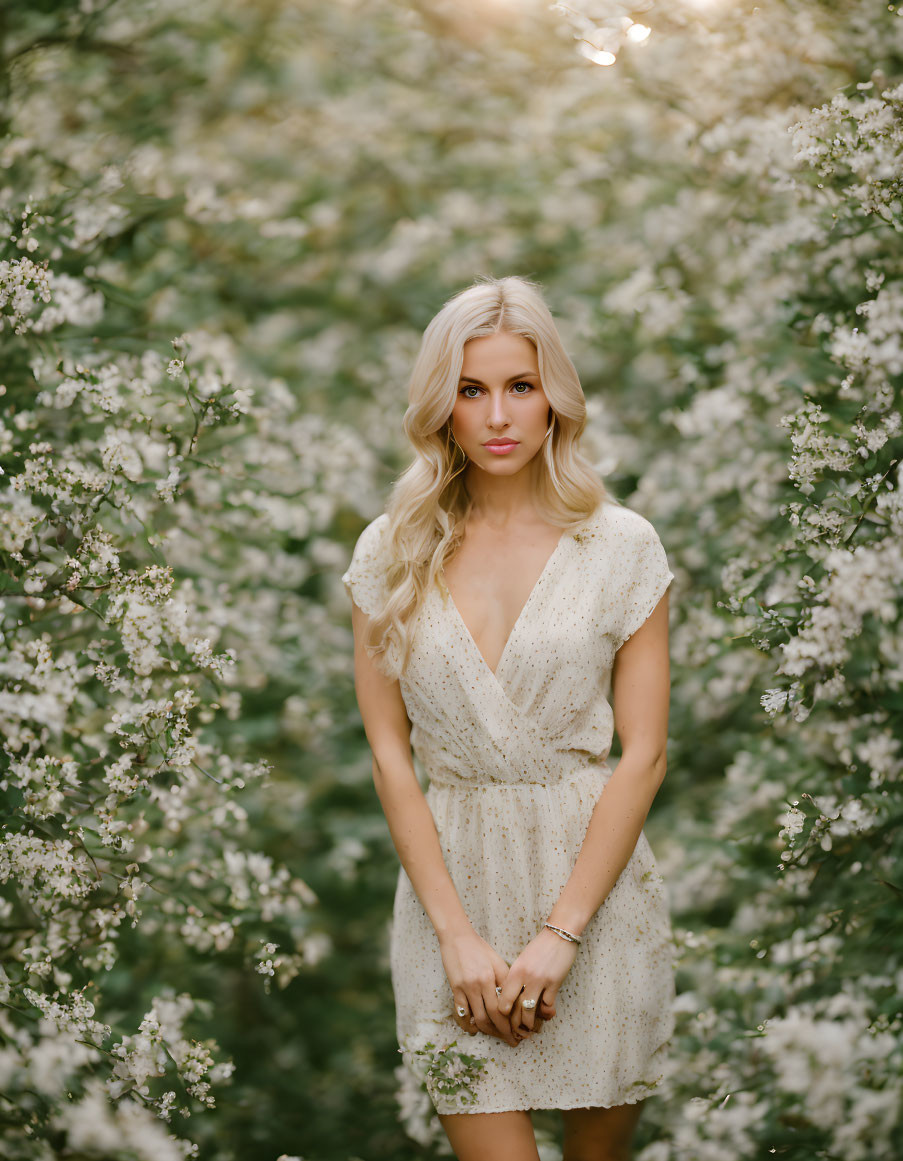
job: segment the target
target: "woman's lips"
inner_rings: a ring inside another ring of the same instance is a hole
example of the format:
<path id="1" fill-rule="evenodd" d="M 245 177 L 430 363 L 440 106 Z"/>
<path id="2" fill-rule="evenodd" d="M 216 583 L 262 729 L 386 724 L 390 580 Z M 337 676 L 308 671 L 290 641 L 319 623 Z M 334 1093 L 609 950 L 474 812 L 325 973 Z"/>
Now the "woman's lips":
<path id="1" fill-rule="evenodd" d="M 511 451 L 519 445 L 517 441 L 506 441 L 502 443 L 487 443 L 483 445 L 487 450 L 497 455 L 504 455 Z"/>

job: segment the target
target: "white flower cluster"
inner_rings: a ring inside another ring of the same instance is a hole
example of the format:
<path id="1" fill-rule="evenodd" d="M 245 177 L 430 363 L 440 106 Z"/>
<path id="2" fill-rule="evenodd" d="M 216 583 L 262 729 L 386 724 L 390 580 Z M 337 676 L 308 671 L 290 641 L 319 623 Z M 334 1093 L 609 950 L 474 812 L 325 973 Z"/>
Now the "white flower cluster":
<path id="1" fill-rule="evenodd" d="M 46 918 L 60 911 L 73 902 L 84 899 L 99 886 L 97 872 L 93 863 L 82 847 L 69 839 L 46 839 L 29 832 L 8 832 L 0 838 L 0 883 L 14 882 L 33 911 Z"/>
<path id="2" fill-rule="evenodd" d="M 51 299 L 51 277 L 46 265 L 38 265 L 28 258 L 11 260 L 0 260 L 0 331 L 6 325 L 11 326 L 17 335 L 35 327 L 35 319 L 31 317 L 39 302 L 49 303 Z"/>
<path id="3" fill-rule="evenodd" d="M 70 993 L 66 1003 L 61 1002 L 58 992 L 52 998 L 26 987 L 22 993 L 27 1000 L 41 1011 L 46 1021 L 52 1025 L 57 1032 L 76 1032 L 98 1046 L 112 1033 L 110 1027 L 94 1020 L 95 1005 L 85 997 L 83 991 Z"/>
<path id="4" fill-rule="evenodd" d="M 210 1083 L 227 1079 L 235 1069 L 232 1063 L 215 1063 L 212 1053 L 217 1049 L 214 1042 L 201 1043 L 183 1037 L 182 1032 L 183 1022 L 195 1010 L 196 1002 L 187 993 L 176 996 L 157 996 L 135 1034 L 124 1038 L 112 1047 L 112 1053 L 116 1060 L 106 1086 L 109 1094 L 117 1099 L 127 1092 L 135 1092 L 168 1119 L 175 1100 L 174 1094 L 168 1092 L 157 1098 L 152 1097 L 148 1079 L 166 1076 L 171 1062 L 175 1066 L 178 1077 L 189 1094 L 209 1108 L 215 1105 Z"/>
<path id="5" fill-rule="evenodd" d="M 778 673 L 799 676 L 814 666 L 827 668 L 843 666 L 851 656 L 850 640 L 861 634 L 864 618 L 870 614 L 887 625 L 899 616 L 899 577 L 903 575 L 903 543 L 895 538 L 888 538 L 873 545 L 857 545 L 850 549 L 833 549 L 825 556 L 824 565 L 827 575 L 822 588 L 822 602 L 810 605 L 808 621 L 790 641 L 782 645 L 783 658 Z"/>
<path id="6" fill-rule="evenodd" d="M 766 1019 L 760 1046 L 772 1064 L 782 1092 L 806 1099 L 806 1115 L 815 1124 L 831 1126 L 831 1151 L 854 1161 L 866 1161 L 876 1156 L 891 1157 L 886 1151 L 875 1153 L 869 1141 L 885 1139 L 897 1121 L 899 1094 L 895 1076 L 899 1068 L 901 1051 L 900 1020 L 881 1029 L 872 1022 L 870 1002 L 865 994 L 845 989 L 830 997 L 795 1005 L 786 1016 Z"/>
<path id="7" fill-rule="evenodd" d="M 34 758 L 15 759 L 10 762 L 8 775 L 0 781 L 0 788 L 16 787 L 23 792 L 22 810 L 24 814 L 37 819 L 45 819 L 59 812 L 64 800 L 65 787 L 73 788 L 78 786 L 77 763 L 48 755 L 40 755 Z"/>
<path id="8" fill-rule="evenodd" d="M 95 1077 L 86 1083 L 84 1095 L 80 1099 L 62 1104 L 53 1119 L 54 1132 L 64 1134 L 69 1148 L 85 1155 L 115 1156 L 124 1153 L 141 1161 L 180 1161 L 197 1156 L 197 1146 L 169 1134 L 156 1113 L 140 1101 L 126 1095 L 111 1103 L 104 1085 Z"/>
<path id="9" fill-rule="evenodd" d="M 395 1093 L 399 1119 L 407 1134 L 415 1141 L 424 1147 L 435 1146 L 448 1141 L 424 1083 L 419 1083 L 409 1067 L 403 1064 L 395 1068 L 396 1089 Z"/>
<path id="10" fill-rule="evenodd" d="M 266 941 L 256 953 L 257 963 L 255 969 L 263 978 L 265 990 L 269 992 L 274 978 L 277 982 L 280 988 L 284 988 L 298 975 L 305 963 L 315 961 L 316 947 L 311 945 L 311 955 L 308 957 L 306 945 L 297 953 L 279 953 L 279 945 Z"/>
<path id="11" fill-rule="evenodd" d="M 803 831 L 805 823 L 805 814 L 799 809 L 798 802 L 794 802 L 787 811 L 780 816 L 781 829 L 778 837 L 784 842 L 790 842 Z"/>

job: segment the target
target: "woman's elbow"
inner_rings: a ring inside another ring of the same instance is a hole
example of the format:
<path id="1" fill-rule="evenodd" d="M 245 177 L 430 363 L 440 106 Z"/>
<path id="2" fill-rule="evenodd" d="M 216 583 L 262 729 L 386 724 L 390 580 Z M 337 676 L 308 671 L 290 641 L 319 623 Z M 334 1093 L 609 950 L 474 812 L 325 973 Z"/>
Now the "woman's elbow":
<path id="1" fill-rule="evenodd" d="M 644 773 L 659 786 L 663 782 L 667 767 L 667 753 L 665 747 L 655 747 L 639 743 L 623 746 L 621 761 L 627 758 L 629 764 L 632 768 Z"/>
<path id="2" fill-rule="evenodd" d="M 382 796 L 383 791 L 407 782 L 412 778 L 416 780 L 413 770 L 413 766 L 409 749 L 406 754 L 402 748 L 394 745 L 388 747 L 383 747 L 373 751 L 372 771 L 373 781 L 378 794 Z"/>

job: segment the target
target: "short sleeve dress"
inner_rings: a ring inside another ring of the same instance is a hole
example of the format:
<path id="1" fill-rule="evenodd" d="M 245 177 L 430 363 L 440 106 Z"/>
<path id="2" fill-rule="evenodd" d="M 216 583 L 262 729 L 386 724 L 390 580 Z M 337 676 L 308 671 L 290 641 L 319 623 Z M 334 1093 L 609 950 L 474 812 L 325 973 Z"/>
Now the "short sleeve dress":
<path id="1" fill-rule="evenodd" d="M 540 930 L 570 876 L 596 802 L 613 770 L 607 761 L 613 737 L 611 674 L 616 651 L 647 619 L 674 577 L 654 526 L 641 514 L 606 498 L 577 531 L 564 531 L 514 625 L 494 673 L 483 658 L 449 595 L 430 591 L 413 627 L 412 657 L 399 686 L 412 726 L 411 748 L 428 781 L 425 791 L 453 883 L 474 929 L 510 964 Z M 390 958 L 399 1044 L 409 1093 L 425 1087 L 437 1113 L 579 1108 L 634 1103 L 651 1094 L 660 1082 L 673 1031 L 674 953 L 667 892 L 644 831 L 611 892 L 585 928 L 575 961 L 558 992 L 556 1016 L 515 1048 L 492 1036 L 463 1034 L 453 1020 L 453 1000 L 434 929 L 403 868 L 399 872 L 391 925 Z M 370 616 L 378 609 L 386 563 L 383 535 L 390 520 L 384 512 L 361 532 L 343 582 L 357 605 Z"/>

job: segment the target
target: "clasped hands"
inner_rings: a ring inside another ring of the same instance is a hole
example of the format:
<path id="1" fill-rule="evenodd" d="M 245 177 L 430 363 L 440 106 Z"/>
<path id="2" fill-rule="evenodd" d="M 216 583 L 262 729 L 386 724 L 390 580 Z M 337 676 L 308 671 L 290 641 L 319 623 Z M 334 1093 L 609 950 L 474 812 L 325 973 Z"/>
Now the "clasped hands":
<path id="1" fill-rule="evenodd" d="M 542 1029 L 543 1023 L 556 1015 L 556 994 L 576 958 L 577 944 L 570 943 L 544 927 L 526 946 L 510 967 L 494 948 L 472 930 L 439 939 L 443 963 L 453 994 L 454 1020 L 461 1029 L 471 1035 L 479 1031 L 496 1036 L 513 1047 Z M 524 1008 L 524 1001 L 536 1000 L 535 1007 Z"/>

